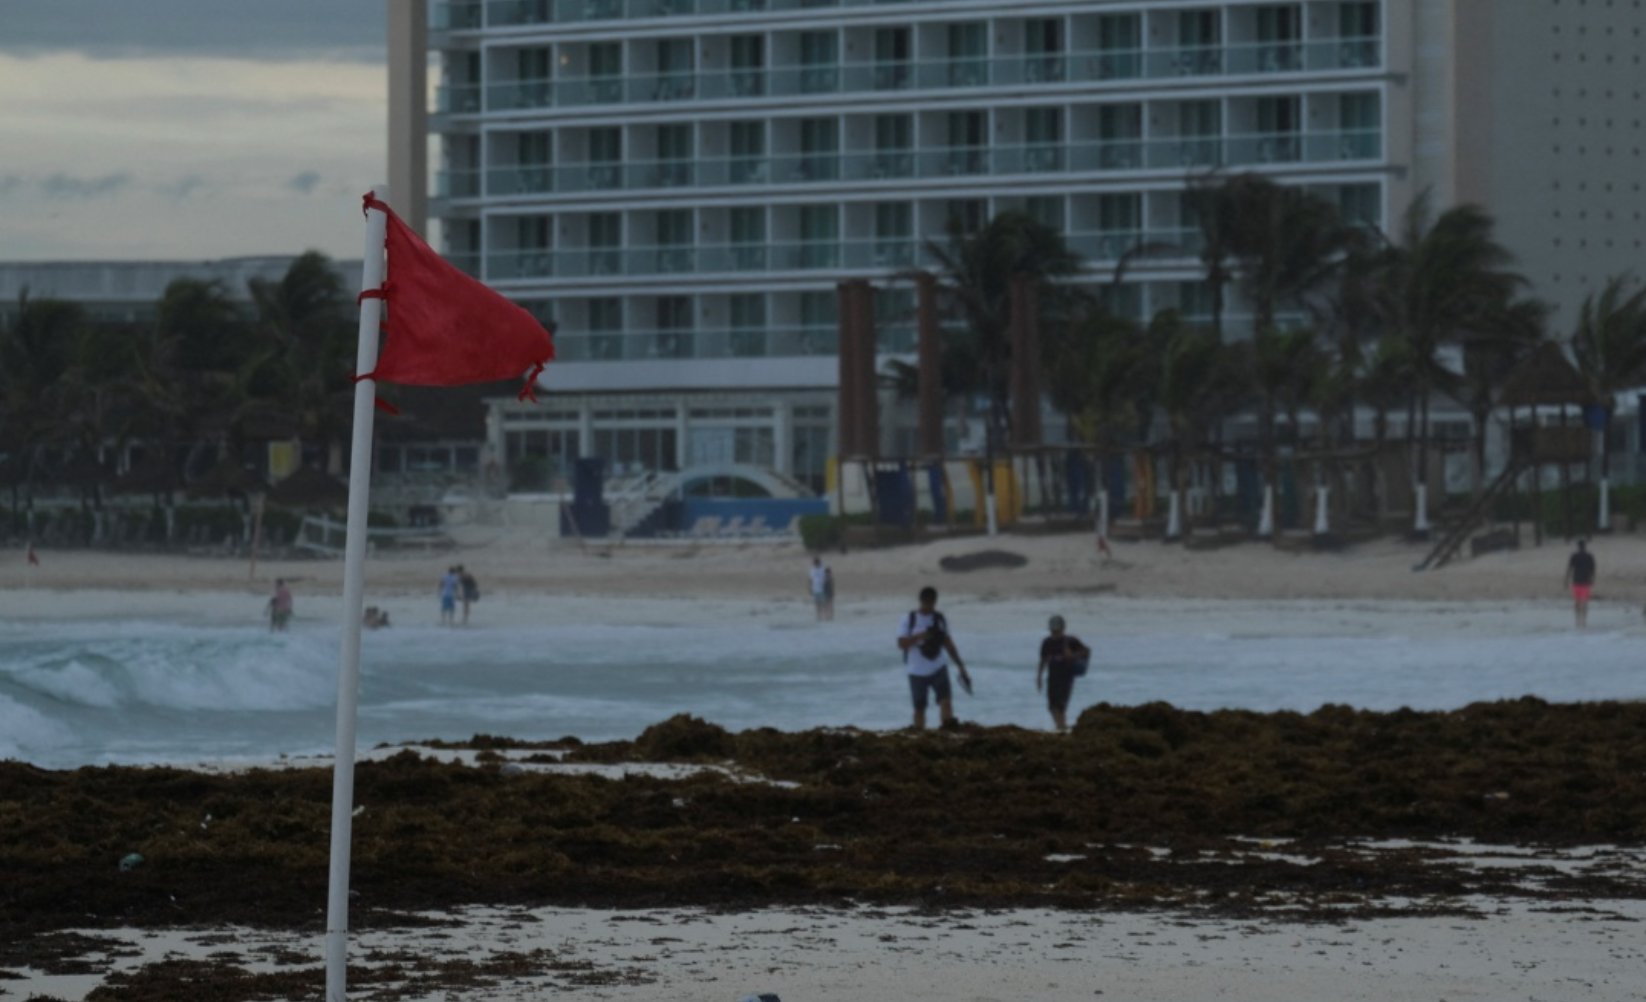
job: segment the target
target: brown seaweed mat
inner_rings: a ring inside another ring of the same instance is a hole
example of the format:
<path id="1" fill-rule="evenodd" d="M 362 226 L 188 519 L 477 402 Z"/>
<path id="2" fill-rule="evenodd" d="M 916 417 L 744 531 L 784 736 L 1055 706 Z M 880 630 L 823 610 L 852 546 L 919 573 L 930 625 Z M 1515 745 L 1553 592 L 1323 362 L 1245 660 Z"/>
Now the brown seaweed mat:
<path id="1" fill-rule="evenodd" d="M 870 903 L 934 908 L 1040 906 L 1090 910 L 1191 907 L 1208 914 L 1332 921 L 1383 914 L 1397 898 L 1402 912 L 1469 913 L 1469 896 L 1503 894 L 1561 899 L 1646 898 L 1646 885 L 1631 866 L 1578 872 L 1471 867 L 1448 839 L 1525 846 L 1637 846 L 1646 841 L 1646 704 L 1551 704 L 1527 697 L 1446 712 L 1368 712 L 1330 705 L 1312 713 L 1185 712 L 1164 704 L 1089 707 L 1068 736 L 1007 727 L 878 733 L 844 730 L 735 732 L 683 715 L 648 728 L 634 742 L 533 744 L 478 735 L 479 765 L 445 763 L 409 750 L 358 766 L 352 873 L 354 923 L 377 928 L 429 922 L 417 914 L 472 904 L 648 908 Z M 58 772 L 0 762 L 0 996 L 8 967 L 73 962 L 96 947 L 93 929 L 242 924 L 322 933 L 327 889 L 331 774 L 325 764 L 220 775 L 173 768 L 90 768 Z M 534 766 L 549 763 L 706 763 L 720 767 L 663 778 L 642 772 L 568 775 Z M 320 997 L 321 973 L 311 965 L 293 983 L 221 989 L 210 998 Z M 167 997 L 131 984 L 113 998 Z M 123 871 L 119 861 L 136 852 L 143 862 Z"/>

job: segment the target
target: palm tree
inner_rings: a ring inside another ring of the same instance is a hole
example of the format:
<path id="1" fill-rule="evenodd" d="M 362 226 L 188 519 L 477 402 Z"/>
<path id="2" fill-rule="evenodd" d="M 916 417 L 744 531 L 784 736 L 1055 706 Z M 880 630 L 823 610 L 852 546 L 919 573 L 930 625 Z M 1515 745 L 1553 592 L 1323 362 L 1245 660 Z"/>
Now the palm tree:
<path id="1" fill-rule="evenodd" d="M 278 413 L 295 420 L 298 438 L 319 443 L 326 449 L 328 472 L 341 473 L 343 445 L 350 426 L 355 325 L 342 279 L 325 256 L 313 250 L 296 258 L 278 284 L 254 279 L 249 287 L 257 307 L 259 331 L 274 350 L 262 356 L 247 413 Z"/>
<path id="2" fill-rule="evenodd" d="M 1012 277 L 1025 274 L 1040 282 L 1075 276 L 1082 262 L 1057 231 L 1019 210 L 1007 210 L 995 216 L 976 233 L 966 234 L 955 220 L 950 223 L 947 245 L 928 244 L 927 250 L 939 265 L 939 293 L 946 313 L 963 321 L 967 338 L 948 337 L 963 350 L 972 352 L 984 373 L 982 388 L 991 401 L 991 426 L 999 428 L 1008 414 L 1010 346 L 1007 335 L 1010 321 Z M 1044 330 L 1074 314 L 1074 290 L 1053 285 L 1043 290 L 1040 303 Z"/>
<path id="3" fill-rule="evenodd" d="M 26 288 L 20 292 L 16 320 L 0 329 L 0 425 L 9 449 L 15 450 L 15 469 L 12 484 L 14 524 L 21 532 L 18 492 L 22 487 L 25 505 L 32 510 L 34 487 L 50 447 L 61 439 L 64 426 L 65 378 L 70 368 L 71 348 L 86 322 L 84 310 L 75 304 L 49 299 L 33 300 Z"/>
<path id="4" fill-rule="evenodd" d="M 1255 402 L 1258 424 L 1258 447 L 1263 466 L 1262 507 L 1258 528 L 1258 536 L 1266 538 L 1274 533 L 1274 492 L 1278 481 L 1280 440 L 1276 430 L 1278 416 L 1283 412 L 1288 418 L 1289 436 L 1295 444 L 1300 426 L 1302 408 L 1310 399 L 1325 359 L 1318 349 L 1314 331 L 1308 327 L 1281 331 L 1266 326 L 1255 333 L 1246 351 L 1246 373 Z"/>
<path id="5" fill-rule="evenodd" d="M 1080 295 L 1073 289 L 1054 280 L 1074 276 L 1080 269 L 1080 257 L 1070 249 L 1059 232 L 1020 210 L 1008 210 L 995 216 L 975 233 L 967 234 L 957 219 L 950 222 L 947 246 L 929 242 L 926 249 L 939 266 L 938 294 L 943 312 L 962 321 L 963 333 L 945 332 L 945 356 L 953 350 L 975 354 L 978 378 L 989 403 L 985 419 L 985 477 L 990 534 L 995 531 L 993 470 L 996 442 L 1009 416 L 1011 281 L 1024 274 L 1040 284 L 1040 328 L 1046 333 L 1076 314 Z"/>
<path id="6" fill-rule="evenodd" d="M 1181 494 L 1184 476 L 1184 454 L 1190 447 L 1206 443 L 1215 424 L 1239 405 L 1246 383 L 1239 371 L 1238 352 L 1231 352 L 1211 330 L 1184 326 L 1176 311 L 1168 310 L 1157 315 L 1150 328 L 1149 337 L 1158 348 L 1158 404 L 1167 421 L 1170 490 L 1167 540 L 1181 535 Z"/>
<path id="7" fill-rule="evenodd" d="M 1596 398 L 1602 402 L 1608 426 L 1617 391 L 1646 382 L 1646 286 L 1626 296 L 1626 289 L 1631 281 L 1627 275 L 1617 275 L 1609 279 L 1599 294 L 1585 297 L 1570 341 L 1578 367 L 1587 380 Z M 1603 433 L 1600 512 L 1599 523 L 1601 529 L 1609 528 L 1609 482 L 1610 450 L 1605 447 Z"/>
<path id="8" fill-rule="evenodd" d="M 236 412 L 245 398 L 246 375 L 260 356 L 241 313 L 221 282 L 179 278 L 168 285 L 157 306 L 153 327 L 138 343 L 134 377 L 155 423 L 166 430 L 168 439 L 188 444 L 185 472 L 198 473 L 211 465 L 228 445 Z"/>
<path id="9" fill-rule="evenodd" d="M 1303 304 L 1308 296 L 1329 289 L 1346 256 L 1360 238 L 1358 229 L 1344 222 L 1334 203 L 1301 187 L 1280 184 L 1253 172 L 1225 178 L 1212 174 L 1191 183 L 1185 194 L 1201 233 L 1201 257 L 1212 299 L 1212 330 L 1221 336 L 1227 285 L 1236 281 L 1254 308 L 1254 331 L 1273 328 L 1280 307 Z"/>
<path id="10" fill-rule="evenodd" d="M 1508 269 L 1513 259 L 1509 251 L 1495 240 L 1493 218 L 1476 205 L 1460 205 L 1433 216 L 1428 194 L 1418 197 L 1404 214 L 1398 240 L 1387 240 L 1376 261 L 1376 310 L 1388 330 L 1405 341 L 1411 384 L 1409 437 L 1415 437 L 1415 532 L 1427 533 L 1427 474 L 1430 406 L 1435 393 L 1459 394 L 1460 373 L 1448 365 L 1442 349 L 1475 337 L 1488 337 L 1507 322 L 1516 293 L 1526 280 Z"/>
<path id="11" fill-rule="evenodd" d="M 1086 313 L 1064 329 L 1067 336 L 1043 342 L 1048 397 L 1054 407 L 1066 416 L 1074 437 L 1092 449 L 1099 472 L 1099 507 L 1107 503 L 1100 480 L 1108 458 L 1146 434 L 1148 416 L 1156 387 L 1150 367 L 1150 348 L 1146 336 L 1134 321 L 1114 314 L 1094 300 Z M 1106 536 L 1106 525 L 1098 527 Z"/>

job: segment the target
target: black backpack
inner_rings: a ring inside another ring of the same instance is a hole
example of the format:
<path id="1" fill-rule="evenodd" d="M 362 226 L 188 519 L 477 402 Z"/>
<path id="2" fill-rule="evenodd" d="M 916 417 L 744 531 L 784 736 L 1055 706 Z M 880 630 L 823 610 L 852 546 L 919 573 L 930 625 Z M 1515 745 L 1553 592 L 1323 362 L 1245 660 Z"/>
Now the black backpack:
<path id="1" fill-rule="evenodd" d="M 943 641 L 947 634 L 946 620 L 941 612 L 933 611 L 933 625 L 938 635 L 935 639 L 928 639 L 918 645 L 923 655 L 928 659 L 935 660 L 943 651 Z M 911 610 L 906 630 L 912 633 L 919 610 Z M 908 649 L 902 651 L 904 663 L 908 661 Z"/>

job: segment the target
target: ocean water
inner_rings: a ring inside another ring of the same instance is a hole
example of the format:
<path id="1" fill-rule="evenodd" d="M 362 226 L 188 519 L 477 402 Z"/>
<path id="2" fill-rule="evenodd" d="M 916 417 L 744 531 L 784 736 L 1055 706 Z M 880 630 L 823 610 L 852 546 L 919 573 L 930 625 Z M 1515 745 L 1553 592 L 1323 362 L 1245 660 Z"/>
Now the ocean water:
<path id="1" fill-rule="evenodd" d="M 759 622 L 688 626 L 574 624 L 454 630 L 412 625 L 364 635 L 358 723 L 358 746 L 488 734 L 540 741 L 571 735 L 587 740 L 626 739 L 677 713 L 690 713 L 735 731 L 765 726 L 789 730 L 841 725 L 877 730 L 905 727 L 910 718 L 906 684 L 892 638 L 896 624 L 876 618 L 827 624 Z M 254 626 L 203 626 L 141 621 L 0 623 L 0 756 L 59 770 L 83 765 L 263 761 L 280 756 L 327 755 L 335 749 L 338 627 L 311 621 L 279 635 Z M 1182 623 L 1086 637 L 1097 652 L 1090 676 L 1077 682 L 1071 715 L 1100 700 L 1127 706 L 1160 699 L 1188 709 L 1313 710 L 1328 702 L 1370 709 L 1448 709 L 1479 701 L 1534 695 L 1554 702 L 1639 698 L 1645 691 L 1639 630 L 1491 629 L 1409 636 L 1392 615 L 1386 630 L 1362 620 L 1338 633 L 1317 626 L 1296 634 L 1195 629 Z M 976 696 L 955 695 L 957 711 L 968 721 L 1044 728 L 1050 721 L 1033 681 L 1039 631 L 956 633 L 975 680 Z"/>

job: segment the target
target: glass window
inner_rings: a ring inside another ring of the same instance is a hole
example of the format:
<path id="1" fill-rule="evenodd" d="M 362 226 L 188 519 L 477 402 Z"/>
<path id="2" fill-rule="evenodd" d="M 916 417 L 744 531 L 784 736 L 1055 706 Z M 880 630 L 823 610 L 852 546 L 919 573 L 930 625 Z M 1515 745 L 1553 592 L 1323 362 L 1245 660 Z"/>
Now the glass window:
<path id="1" fill-rule="evenodd" d="M 602 127 L 589 130 L 588 141 L 591 166 L 589 181 L 592 188 L 616 188 L 621 184 L 622 133 L 620 127 Z"/>
<path id="2" fill-rule="evenodd" d="M 1259 42 L 1279 42 L 1296 41 L 1301 38 L 1301 11 L 1295 4 L 1260 6 L 1255 9 L 1256 23 L 1256 37 Z"/>
<path id="3" fill-rule="evenodd" d="M 692 266 L 691 248 L 694 242 L 692 210 L 687 209 L 659 210 L 656 216 L 656 233 L 658 248 L 658 270 L 669 272 L 690 271 Z"/>
<path id="4" fill-rule="evenodd" d="M 1099 163 L 1102 169 L 1129 169 L 1137 167 L 1141 162 L 1142 107 L 1134 104 L 1100 106 L 1098 115 Z"/>
<path id="5" fill-rule="evenodd" d="M 1062 161 L 1063 113 L 1060 107 L 1042 107 L 1024 109 L 1025 166 L 1028 171 L 1051 171 L 1061 169 Z"/>
<path id="6" fill-rule="evenodd" d="M 1261 97 L 1257 99 L 1257 159 L 1261 162 L 1285 162 L 1298 160 L 1299 152 L 1297 138 L 1301 120 L 1301 99 L 1295 95 Z"/>
<path id="7" fill-rule="evenodd" d="M 1031 82 L 1051 82 L 1064 80 L 1064 24 L 1060 18 L 1032 18 L 1024 22 L 1024 41 L 1026 57 L 1025 78 Z"/>
<path id="8" fill-rule="evenodd" d="M 590 357 L 596 359 L 618 359 L 622 357 L 623 307 L 622 301 L 615 297 L 592 298 L 588 303 L 587 314 L 589 329 Z"/>
<path id="9" fill-rule="evenodd" d="M 1361 159 L 1378 157 L 1380 149 L 1381 123 L 1379 97 L 1376 92 L 1342 94 L 1339 99 L 1339 114 L 1341 134 L 1340 156 L 1345 159 Z"/>
<path id="10" fill-rule="evenodd" d="M 588 50 L 589 58 L 589 74 L 593 82 L 593 99 L 598 102 L 614 102 L 622 99 L 622 86 L 623 64 L 621 44 L 617 42 L 590 43 Z"/>
<path id="11" fill-rule="evenodd" d="M 523 216 L 516 218 L 516 236 L 517 246 L 522 249 L 545 249 L 550 246 L 551 236 L 551 219 L 546 216 Z"/>
<path id="12" fill-rule="evenodd" d="M 1178 52 L 1173 58 L 1173 70 L 1179 75 L 1201 75 L 1218 73 L 1221 67 L 1221 22 L 1218 10 L 1191 10 L 1178 13 Z"/>
<path id="13" fill-rule="evenodd" d="M 1210 166 L 1222 163 L 1221 151 L 1222 111 L 1220 102 L 1216 100 L 1184 101 L 1178 105 L 1179 166 Z"/>
<path id="14" fill-rule="evenodd" d="M 909 62 L 911 57 L 910 30 L 906 27 L 876 28 L 874 36 L 875 70 L 875 87 L 882 90 L 906 88 L 910 82 Z"/>
<path id="15" fill-rule="evenodd" d="M 730 124 L 729 143 L 731 156 L 730 169 L 730 178 L 733 183 L 761 183 L 767 179 L 766 152 L 766 133 L 764 121 L 735 121 Z"/>
<path id="16" fill-rule="evenodd" d="M 737 270 L 763 270 L 766 265 L 766 209 L 758 206 L 740 206 L 729 209 L 729 232 L 733 267 Z"/>
<path id="17" fill-rule="evenodd" d="M 1301 9 L 1295 4 L 1260 6 L 1255 10 L 1258 47 L 1258 69 L 1263 72 L 1277 72 L 1301 69 Z"/>
<path id="18" fill-rule="evenodd" d="M 984 111 L 948 112 L 946 119 L 949 153 L 947 167 L 951 175 L 980 173 L 986 170 L 987 117 Z"/>
<path id="19" fill-rule="evenodd" d="M 519 134 L 517 145 L 518 164 L 532 166 L 545 166 L 552 163 L 552 134 L 547 131 L 533 131 Z"/>
<path id="20" fill-rule="evenodd" d="M 686 358 L 692 356 L 692 339 L 693 321 L 692 300 L 690 296 L 675 295 L 658 297 L 655 303 L 657 331 L 652 343 L 647 350 L 648 356 L 666 358 Z"/>
<path id="21" fill-rule="evenodd" d="M 806 118 L 798 121 L 801 159 L 799 167 L 802 180 L 831 180 L 838 176 L 838 126 L 836 118 Z"/>
<path id="22" fill-rule="evenodd" d="M 912 175 L 912 156 L 910 150 L 912 146 L 913 124 L 912 116 L 907 114 L 875 115 L 874 123 L 876 156 L 874 171 L 876 178 L 895 177 L 907 177 Z"/>
<path id="23" fill-rule="evenodd" d="M 1099 55 L 1097 62 L 1097 78 L 1102 79 L 1134 78 L 1140 75 L 1141 59 L 1141 15 L 1133 13 L 1100 15 L 1097 22 Z"/>
<path id="24" fill-rule="evenodd" d="M 800 33 L 799 39 L 801 72 L 801 92 L 806 93 L 821 93 L 834 91 L 838 85 L 838 34 L 833 31 L 808 31 Z"/>
<path id="25" fill-rule="evenodd" d="M 766 298 L 759 294 L 735 294 L 729 297 L 728 305 L 731 329 L 729 343 L 729 354 L 741 357 L 755 357 L 766 355 Z"/>
<path id="26" fill-rule="evenodd" d="M 835 352 L 838 339 L 838 297 L 836 292 L 807 291 L 800 294 L 799 309 L 802 328 L 800 350 L 806 354 L 819 354 Z"/>
<path id="27" fill-rule="evenodd" d="M 908 202 L 881 202 L 874 205 L 875 240 L 874 245 L 874 266 L 884 268 L 905 267 L 913 264 L 914 257 L 913 228 L 913 208 Z"/>
<path id="28" fill-rule="evenodd" d="M 1346 2 L 1339 5 L 1339 34 L 1343 40 L 1339 50 L 1339 62 L 1341 66 L 1349 68 L 1372 66 L 1378 63 L 1378 41 L 1381 33 L 1378 12 L 1378 3 L 1374 2 Z"/>
<path id="29" fill-rule="evenodd" d="M 552 62 L 549 47 L 532 47 L 516 50 L 516 67 L 517 79 L 521 81 L 545 81 L 550 78 Z"/>
<path id="30" fill-rule="evenodd" d="M 689 184 L 692 165 L 694 159 L 692 126 L 687 124 L 658 125 L 656 136 L 658 164 L 658 182 L 665 186 L 676 186 Z"/>
<path id="31" fill-rule="evenodd" d="M 764 37 L 757 35 L 741 35 L 730 38 L 731 85 L 733 94 L 737 96 L 757 96 L 764 93 Z"/>
<path id="32" fill-rule="evenodd" d="M 979 86 L 988 82 L 986 25 L 982 21 L 947 25 L 947 39 L 949 59 L 949 82 L 951 86 Z"/>
<path id="33" fill-rule="evenodd" d="M 798 216 L 800 237 L 802 245 L 800 265 L 807 268 L 834 267 L 838 265 L 838 215 L 837 206 L 833 204 L 800 206 Z"/>
<path id="34" fill-rule="evenodd" d="M 659 72 L 652 99 L 661 101 L 687 99 L 695 95 L 693 45 L 690 39 L 661 39 L 656 42 L 656 64 Z"/>
<path id="35" fill-rule="evenodd" d="M 1339 34 L 1346 38 L 1375 38 L 1379 36 L 1378 7 L 1376 0 L 1353 0 L 1339 4 Z"/>
<path id="36" fill-rule="evenodd" d="M 1189 10 L 1178 13 L 1178 38 L 1180 46 L 1186 47 L 1207 46 L 1216 46 L 1221 44 L 1221 25 L 1218 10 Z"/>
<path id="37" fill-rule="evenodd" d="M 592 213 L 588 218 L 588 241 L 591 253 L 591 273 L 598 275 L 618 274 L 621 270 L 622 220 L 620 213 L 614 212 Z"/>

